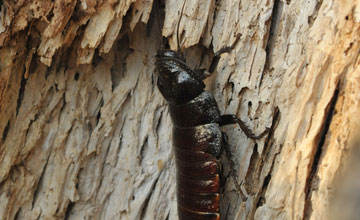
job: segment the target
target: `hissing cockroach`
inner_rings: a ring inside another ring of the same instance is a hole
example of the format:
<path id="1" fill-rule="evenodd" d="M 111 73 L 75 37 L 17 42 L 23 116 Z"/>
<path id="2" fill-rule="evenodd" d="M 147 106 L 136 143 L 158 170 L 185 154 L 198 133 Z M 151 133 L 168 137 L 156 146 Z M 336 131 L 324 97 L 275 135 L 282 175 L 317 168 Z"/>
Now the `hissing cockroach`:
<path id="1" fill-rule="evenodd" d="M 156 71 L 158 78 L 157 84 L 160 91 L 168 103 L 171 118 L 174 126 L 173 131 L 173 143 L 175 151 L 176 163 L 178 214 L 180 220 L 220 220 L 220 169 L 219 158 L 224 148 L 228 156 L 231 155 L 227 149 L 226 136 L 220 129 L 221 126 L 237 123 L 249 138 L 256 139 L 262 137 L 268 130 L 256 137 L 246 126 L 245 123 L 236 117 L 236 115 L 221 115 L 215 99 L 210 93 L 204 90 L 205 86 L 203 82 L 207 75 L 196 70 L 192 70 L 186 63 L 181 53 L 179 52 L 167 49 L 162 49 L 157 52 L 155 64 Z M 236 42 L 230 47 L 225 47 L 215 54 L 213 61 L 209 69 L 210 74 L 214 71 L 219 60 L 220 54 L 231 51 Z M 232 166 L 234 165 L 232 158 L 229 158 Z"/>
<path id="2" fill-rule="evenodd" d="M 202 75 L 187 66 L 184 59 L 180 53 L 172 50 L 159 50 L 156 56 L 156 71 L 158 75 L 158 79 L 157 84 L 160 91 L 168 103 L 171 117 L 174 125 L 173 132 L 173 143 L 175 150 L 177 173 L 177 187 L 178 211 L 180 220 L 201 220 L 220 219 L 220 169 L 218 160 L 223 149 L 227 150 L 226 138 L 225 134 L 221 132 L 220 126 L 238 123 L 248 137 L 254 139 L 262 137 L 268 130 L 256 137 L 246 126 L 243 122 L 234 115 L 220 115 L 219 109 L 213 96 L 208 92 L 204 90 L 205 86 L 203 81 L 205 74 Z M 216 63 L 221 52 L 227 52 L 233 47 L 221 49 L 215 56 L 213 63 Z M 230 162 L 234 161 L 230 158 Z"/>

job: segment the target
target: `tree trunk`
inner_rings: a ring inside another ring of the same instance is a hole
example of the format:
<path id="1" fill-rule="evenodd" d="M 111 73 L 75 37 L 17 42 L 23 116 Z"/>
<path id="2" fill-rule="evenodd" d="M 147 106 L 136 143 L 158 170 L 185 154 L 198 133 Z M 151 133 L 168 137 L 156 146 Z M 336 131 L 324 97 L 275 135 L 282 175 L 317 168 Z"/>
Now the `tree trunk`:
<path id="1" fill-rule="evenodd" d="M 272 128 L 266 137 L 255 141 L 247 138 L 237 126 L 224 126 L 237 164 L 237 179 L 248 199 L 243 201 L 234 186 L 234 179 L 227 178 L 222 199 L 222 219 L 306 219 L 328 219 L 329 207 L 336 183 L 349 154 L 360 120 L 360 63 L 359 59 L 360 41 L 360 0 L 301 0 L 297 1 L 263 0 L 197 0 L 167 0 L 153 5 L 153 0 L 80 0 L 42 0 L 16 1 L 4 0 L 0 6 L 0 219 L 140 219 L 177 220 L 175 185 L 175 161 L 171 141 L 171 122 L 165 101 L 156 87 L 157 77 L 154 73 L 154 57 L 161 44 L 161 35 L 168 38 L 170 47 L 175 50 L 179 46 L 185 54 L 188 65 L 193 68 L 208 68 L 213 54 L 221 48 L 233 44 L 237 35 L 241 37 L 234 50 L 223 56 L 213 76 L 206 80 L 207 86 L 217 100 L 221 113 L 237 114 L 257 135 L 268 127 Z M 229 162 L 223 155 L 224 176 L 229 177 Z"/>

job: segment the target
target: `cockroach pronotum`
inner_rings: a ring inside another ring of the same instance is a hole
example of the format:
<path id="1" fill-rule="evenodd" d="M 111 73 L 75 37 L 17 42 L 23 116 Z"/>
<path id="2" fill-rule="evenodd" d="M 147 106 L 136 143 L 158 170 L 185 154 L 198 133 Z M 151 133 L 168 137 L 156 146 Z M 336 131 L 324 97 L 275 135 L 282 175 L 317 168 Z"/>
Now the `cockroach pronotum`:
<path id="1" fill-rule="evenodd" d="M 231 155 L 227 147 L 226 136 L 220 129 L 221 126 L 237 123 L 247 136 L 252 139 L 259 139 L 268 132 L 268 128 L 258 136 L 254 135 L 250 129 L 235 115 L 221 115 L 215 99 L 210 93 L 204 90 L 205 86 L 203 81 L 208 75 L 196 70 L 192 70 L 186 63 L 184 58 L 180 52 L 167 49 L 160 49 L 156 54 L 155 68 L 158 78 L 157 84 L 160 91 L 168 103 L 171 118 L 174 126 L 173 131 L 173 144 L 175 152 L 176 162 L 178 213 L 180 220 L 220 220 L 220 173 L 219 158 L 224 148 L 227 156 Z M 234 47 L 239 37 L 232 46 L 221 49 L 215 54 L 209 69 L 209 73 L 213 73 L 222 53 L 230 52 Z M 233 158 L 228 158 L 233 166 Z M 178 37 L 178 48 L 180 48 L 179 41 Z M 244 195 L 241 194 L 244 200 Z M 237 186 L 238 190 L 241 188 Z"/>

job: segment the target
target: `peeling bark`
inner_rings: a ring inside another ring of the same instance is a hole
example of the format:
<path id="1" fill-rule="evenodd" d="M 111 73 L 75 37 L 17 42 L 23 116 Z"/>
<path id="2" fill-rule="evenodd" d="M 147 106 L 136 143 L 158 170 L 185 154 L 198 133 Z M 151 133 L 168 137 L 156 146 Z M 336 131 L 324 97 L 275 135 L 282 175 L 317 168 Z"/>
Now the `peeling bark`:
<path id="1" fill-rule="evenodd" d="M 360 1 L 310 0 L 291 1 L 287 0 L 183 1 L 167 0 L 155 3 L 151 0 L 81 0 L 77 1 L 61 0 L 52 1 L 46 0 L 13 1 L 5 0 L 0 5 L 0 219 L 177 219 L 175 187 L 175 160 L 171 145 L 171 123 L 166 105 L 156 86 L 157 77 L 154 73 L 154 57 L 161 44 L 161 36 L 167 37 L 171 49 L 181 48 L 191 68 L 208 68 L 214 53 L 224 46 L 232 45 L 238 35 L 242 35 L 234 50 L 222 57 L 214 75 L 206 80 L 207 87 L 214 95 L 222 113 L 237 114 L 257 134 L 272 125 L 269 136 L 255 141 L 248 139 L 238 127 L 230 126 L 225 127 L 238 168 L 238 180 L 227 178 L 221 206 L 228 219 L 328 219 L 334 216 L 331 204 L 337 185 L 349 156 L 358 145 L 352 142 L 359 128 L 360 90 L 359 61 L 360 37 Z M 240 183 L 248 198 L 247 202 L 242 201 L 233 181 Z M 223 155 L 224 175 L 229 177 L 229 162 Z"/>

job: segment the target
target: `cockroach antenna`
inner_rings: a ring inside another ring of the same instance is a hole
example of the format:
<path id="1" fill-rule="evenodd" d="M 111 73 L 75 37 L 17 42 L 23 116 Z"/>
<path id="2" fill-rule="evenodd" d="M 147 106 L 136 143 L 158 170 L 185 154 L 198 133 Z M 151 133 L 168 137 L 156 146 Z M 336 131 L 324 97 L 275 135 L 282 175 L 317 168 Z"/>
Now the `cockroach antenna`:
<path id="1" fill-rule="evenodd" d="M 182 7 L 180 16 L 179 21 L 177 27 L 177 40 L 178 50 L 176 51 L 181 51 L 179 36 L 179 28 L 182 17 L 183 12 L 186 1 L 187 0 L 184 0 L 183 6 Z"/>
<path id="2" fill-rule="evenodd" d="M 162 31 L 160 23 L 160 15 L 159 6 L 160 8 L 158 1 L 159 0 L 154 0 L 154 4 L 156 16 L 157 23 L 158 29 L 160 33 L 160 42 L 162 42 L 163 41 L 162 36 Z M 161 47 L 163 47 L 163 43 L 161 43 Z"/>

